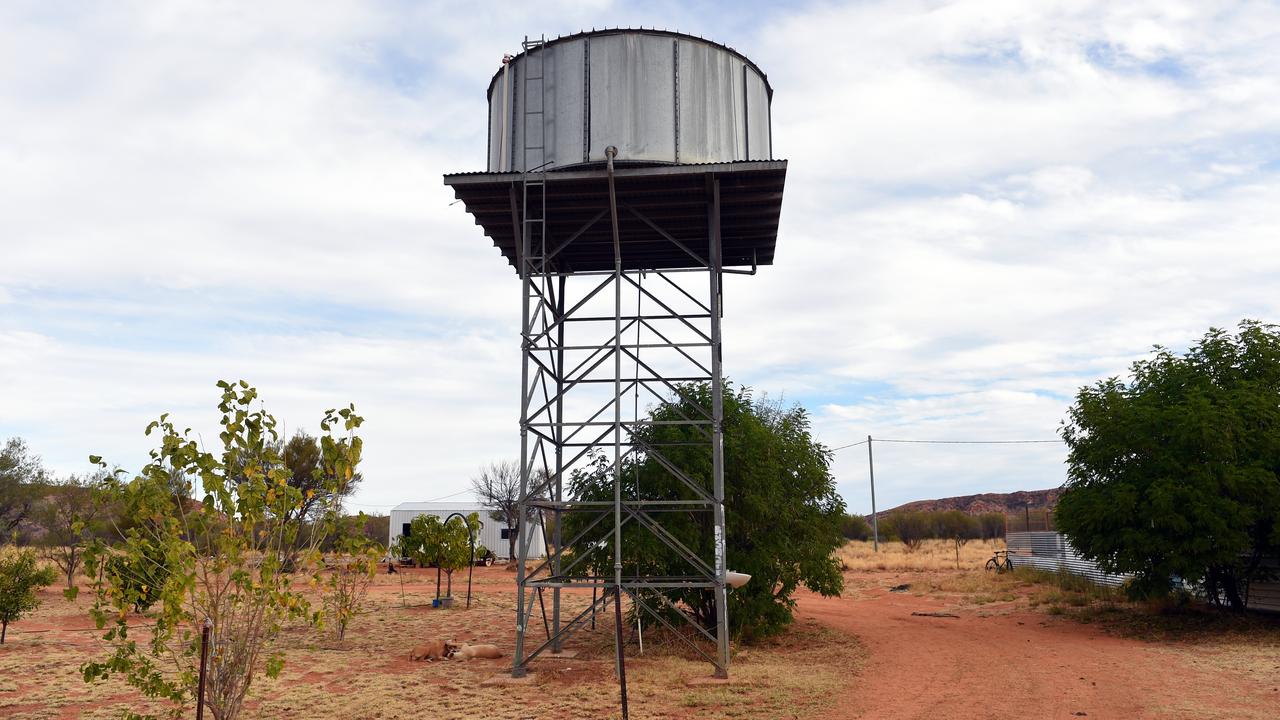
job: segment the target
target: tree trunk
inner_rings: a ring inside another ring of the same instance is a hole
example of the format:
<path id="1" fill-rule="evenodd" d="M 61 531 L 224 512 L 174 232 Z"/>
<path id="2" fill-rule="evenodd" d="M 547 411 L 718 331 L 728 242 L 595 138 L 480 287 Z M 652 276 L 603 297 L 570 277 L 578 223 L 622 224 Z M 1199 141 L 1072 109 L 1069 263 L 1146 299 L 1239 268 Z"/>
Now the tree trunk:
<path id="1" fill-rule="evenodd" d="M 517 557 L 516 550 L 517 526 L 508 523 L 509 561 L 517 561 Z"/>
<path id="2" fill-rule="evenodd" d="M 1238 613 L 1243 613 L 1245 610 L 1245 606 L 1240 594 L 1237 580 L 1235 574 L 1230 571 L 1222 571 L 1222 587 L 1232 611 Z"/>
<path id="3" fill-rule="evenodd" d="M 1207 598 L 1214 607 L 1221 607 L 1221 599 L 1219 594 L 1217 569 L 1211 566 L 1207 571 L 1204 583 L 1205 594 Z"/>
<path id="4" fill-rule="evenodd" d="M 7 627 L 8 621 L 4 620 L 0 626 L 0 644 L 4 644 L 5 637 L 7 634 Z"/>

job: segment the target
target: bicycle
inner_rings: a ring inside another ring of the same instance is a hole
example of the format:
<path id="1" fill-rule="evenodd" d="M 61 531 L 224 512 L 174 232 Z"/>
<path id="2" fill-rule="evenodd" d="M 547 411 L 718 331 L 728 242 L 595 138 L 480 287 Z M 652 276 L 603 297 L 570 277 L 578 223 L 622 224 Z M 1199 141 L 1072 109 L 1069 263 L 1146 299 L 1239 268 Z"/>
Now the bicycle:
<path id="1" fill-rule="evenodd" d="M 984 568 L 989 571 L 993 570 L 998 574 L 1014 571 L 1014 567 L 1009 556 L 1009 550 L 993 551 L 993 557 L 988 560 Z"/>

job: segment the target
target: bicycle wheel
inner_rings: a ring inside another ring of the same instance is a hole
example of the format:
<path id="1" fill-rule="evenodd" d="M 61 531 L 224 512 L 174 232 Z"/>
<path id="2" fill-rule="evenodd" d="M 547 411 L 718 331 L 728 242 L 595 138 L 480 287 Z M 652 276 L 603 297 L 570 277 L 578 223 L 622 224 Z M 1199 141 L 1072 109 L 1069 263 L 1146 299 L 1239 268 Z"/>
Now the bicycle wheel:
<path id="1" fill-rule="evenodd" d="M 1006 557 L 1002 564 L 1002 568 L 1001 572 L 1014 572 L 1014 567 L 1010 559 Z"/>
<path id="2" fill-rule="evenodd" d="M 988 571 L 995 570 L 998 574 L 1001 570 L 1001 566 L 996 558 L 992 558 L 987 561 L 984 569 Z"/>

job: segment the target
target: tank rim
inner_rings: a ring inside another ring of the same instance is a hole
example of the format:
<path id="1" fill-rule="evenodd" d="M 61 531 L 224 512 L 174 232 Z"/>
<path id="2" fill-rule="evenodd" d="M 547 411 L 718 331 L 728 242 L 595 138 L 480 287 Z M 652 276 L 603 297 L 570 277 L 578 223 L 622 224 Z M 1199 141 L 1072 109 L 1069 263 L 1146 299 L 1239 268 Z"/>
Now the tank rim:
<path id="1" fill-rule="evenodd" d="M 691 40 L 715 47 L 728 52 L 740 59 L 760 76 L 765 86 L 769 101 L 772 102 L 773 90 L 766 73 L 755 62 L 739 51 L 727 45 L 696 35 L 676 31 L 642 28 L 616 28 L 596 29 L 560 36 L 546 41 L 544 47 L 586 37 L 626 34 L 647 34 Z M 503 69 L 501 65 L 490 80 L 486 96 L 490 102 L 496 85 L 502 75 Z M 512 56 L 512 62 L 525 56 L 526 50 Z"/>

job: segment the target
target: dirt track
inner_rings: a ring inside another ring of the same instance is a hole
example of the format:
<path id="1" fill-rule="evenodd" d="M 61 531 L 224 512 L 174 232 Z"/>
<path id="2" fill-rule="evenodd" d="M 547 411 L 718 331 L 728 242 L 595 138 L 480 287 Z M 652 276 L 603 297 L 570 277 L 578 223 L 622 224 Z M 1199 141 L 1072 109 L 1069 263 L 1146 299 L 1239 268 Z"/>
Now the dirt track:
<path id="1" fill-rule="evenodd" d="M 888 592 L 887 588 L 905 580 L 899 575 L 869 578 L 869 587 L 834 599 L 805 594 L 799 600 L 800 615 L 856 636 L 867 647 L 868 661 L 859 676 L 850 679 L 849 694 L 828 717 L 833 720 L 851 718 L 1273 718 L 1280 716 L 1280 668 L 1249 668 L 1256 672 L 1240 673 L 1202 660 L 1214 651 L 1182 649 L 1104 634 L 1100 628 L 1069 619 L 993 605 L 957 609 L 936 598 Z M 957 613 L 958 618 L 912 616 L 912 611 Z"/>

